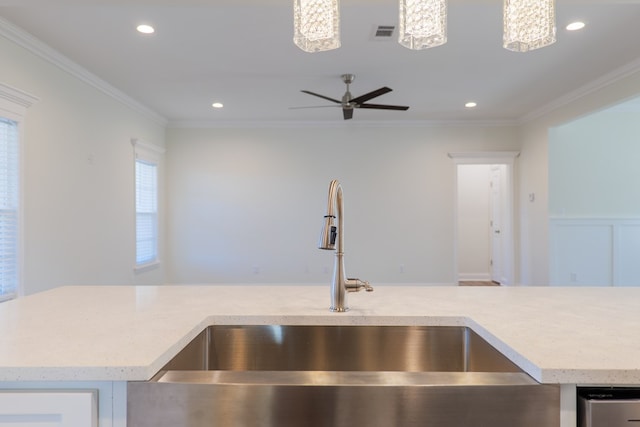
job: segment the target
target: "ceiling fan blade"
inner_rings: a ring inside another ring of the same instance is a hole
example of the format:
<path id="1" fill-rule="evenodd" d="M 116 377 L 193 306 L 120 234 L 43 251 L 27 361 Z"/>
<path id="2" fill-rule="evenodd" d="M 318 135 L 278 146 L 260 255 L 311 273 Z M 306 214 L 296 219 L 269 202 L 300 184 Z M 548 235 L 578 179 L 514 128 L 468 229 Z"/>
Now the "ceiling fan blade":
<path id="1" fill-rule="evenodd" d="M 319 94 L 309 91 L 305 90 L 301 90 L 301 92 L 318 97 L 328 100 L 335 103 L 341 104 L 341 101 L 335 99 Z"/>
<path id="2" fill-rule="evenodd" d="M 343 114 L 344 120 L 347 120 L 352 119 L 353 115 L 353 108 L 343 108 Z"/>
<path id="3" fill-rule="evenodd" d="M 339 105 L 322 105 L 320 106 L 304 106 L 288 107 L 288 109 L 306 109 L 325 108 L 337 108 L 341 106 Z"/>
<path id="4" fill-rule="evenodd" d="M 359 108 L 372 109 L 376 109 L 397 110 L 407 111 L 410 108 L 407 106 L 387 105 L 383 104 L 360 104 L 356 106 Z"/>
<path id="5" fill-rule="evenodd" d="M 350 100 L 350 103 L 361 104 L 371 99 L 387 93 L 392 91 L 393 90 L 387 87 L 383 87 L 373 91 L 357 97 Z"/>

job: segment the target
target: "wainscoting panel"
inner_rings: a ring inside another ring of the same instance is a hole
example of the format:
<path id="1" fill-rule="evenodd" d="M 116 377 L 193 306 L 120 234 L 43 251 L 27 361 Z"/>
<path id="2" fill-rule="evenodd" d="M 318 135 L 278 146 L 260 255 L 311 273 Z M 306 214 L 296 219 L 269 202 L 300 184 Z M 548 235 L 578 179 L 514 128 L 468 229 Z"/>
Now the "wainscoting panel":
<path id="1" fill-rule="evenodd" d="M 640 286 L 640 218 L 568 218 L 550 218 L 550 284 L 556 286 Z"/>
<path id="2" fill-rule="evenodd" d="M 635 224 L 621 224 L 615 228 L 617 246 L 614 250 L 614 254 L 617 253 L 616 262 L 618 267 L 615 271 L 614 283 L 618 286 L 640 286 L 640 222 Z"/>

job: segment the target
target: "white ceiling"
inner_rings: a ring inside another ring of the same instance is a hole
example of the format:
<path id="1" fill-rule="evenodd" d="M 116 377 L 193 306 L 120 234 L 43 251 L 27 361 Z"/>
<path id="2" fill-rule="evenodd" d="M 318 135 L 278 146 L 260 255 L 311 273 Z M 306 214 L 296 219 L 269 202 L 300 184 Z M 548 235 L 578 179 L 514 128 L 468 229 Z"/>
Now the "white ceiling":
<path id="1" fill-rule="evenodd" d="M 0 16 L 31 34 L 118 89 L 174 123 L 198 123 L 342 121 L 339 108 L 289 109 L 293 107 L 329 105 L 327 101 L 299 92 L 304 89 L 340 99 L 345 89 L 339 75 L 350 72 L 357 76 L 350 89 L 354 97 L 386 85 L 394 91 L 375 99 L 376 103 L 410 105 L 409 111 L 355 110 L 354 121 L 459 121 L 514 122 L 528 118 L 562 98 L 575 94 L 623 70 L 640 69 L 640 0 L 557 0 L 558 41 L 553 46 L 522 54 L 502 49 L 502 0 L 448 0 L 448 41 L 444 46 L 415 52 L 398 45 L 396 39 L 381 41 L 371 39 L 376 25 L 397 25 L 397 0 L 341 0 L 341 49 L 312 54 L 299 50 L 292 42 L 292 0 L 110 0 L 76 0 L 76 4 L 54 0 L 0 0 Z M 154 24 L 157 33 L 142 37 L 134 28 L 141 22 Z M 569 33 L 563 26 L 577 18 L 587 23 L 585 30 Z M 475 100 L 479 106 L 472 110 L 463 108 L 466 101 Z M 217 111 L 210 106 L 213 101 L 224 102 L 225 108 Z"/>

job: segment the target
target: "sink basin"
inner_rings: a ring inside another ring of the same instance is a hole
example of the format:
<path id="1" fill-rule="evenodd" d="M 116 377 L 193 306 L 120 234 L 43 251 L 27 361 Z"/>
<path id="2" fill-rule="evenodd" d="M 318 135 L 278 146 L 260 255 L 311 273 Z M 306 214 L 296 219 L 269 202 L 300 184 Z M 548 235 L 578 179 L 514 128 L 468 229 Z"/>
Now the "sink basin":
<path id="1" fill-rule="evenodd" d="M 522 372 L 518 367 L 501 354 L 469 328 L 459 327 L 381 326 L 287 326 L 277 325 L 225 326 L 208 327 L 162 370 L 287 371 L 391 371 L 414 372 Z"/>
<path id="2" fill-rule="evenodd" d="M 559 386 L 539 384 L 469 328 L 432 326 L 353 326 L 217 325 L 206 328 L 149 381 L 128 383 L 128 425 L 139 427 L 186 426 L 194 427 L 241 426 L 299 426 L 320 427 L 362 426 L 490 427 L 559 427 Z"/>

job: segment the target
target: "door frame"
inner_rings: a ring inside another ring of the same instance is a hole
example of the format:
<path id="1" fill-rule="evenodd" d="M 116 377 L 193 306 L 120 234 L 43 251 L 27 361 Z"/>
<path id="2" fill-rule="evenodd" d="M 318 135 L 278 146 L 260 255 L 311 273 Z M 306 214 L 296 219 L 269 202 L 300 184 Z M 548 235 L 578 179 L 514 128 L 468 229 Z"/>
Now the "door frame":
<path id="1" fill-rule="evenodd" d="M 503 260 L 504 264 L 503 268 L 505 281 L 502 285 L 509 286 L 515 284 L 515 255 L 514 222 L 515 202 L 514 169 L 515 160 L 519 155 L 520 151 L 483 151 L 479 152 L 451 152 L 447 155 L 453 160 L 454 166 L 454 187 L 453 191 L 454 213 L 453 268 L 453 275 L 456 286 L 459 282 L 458 259 L 458 240 L 459 236 L 458 225 L 458 216 L 459 212 L 458 201 L 458 169 L 460 165 L 479 164 L 489 165 L 498 164 L 506 166 L 506 177 L 507 183 L 505 193 L 507 200 L 505 212 L 503 212 L 503 229 L 506 230 L 503 234 L 503 242 L 507 246 L 504 252 L 508 257 Z"/>

